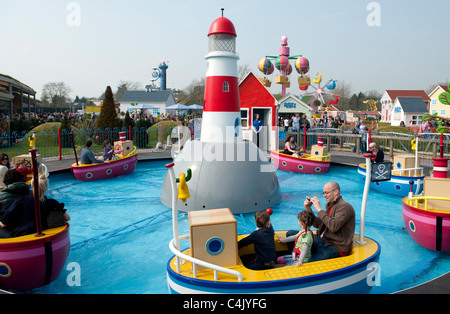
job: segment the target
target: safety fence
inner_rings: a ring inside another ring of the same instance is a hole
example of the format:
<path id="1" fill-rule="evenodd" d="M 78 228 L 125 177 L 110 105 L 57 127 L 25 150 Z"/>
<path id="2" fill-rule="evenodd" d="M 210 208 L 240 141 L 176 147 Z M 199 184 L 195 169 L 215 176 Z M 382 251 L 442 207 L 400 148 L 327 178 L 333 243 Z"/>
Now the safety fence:
<path id="1" fill-rule="evenodd" d="M 298 146 L 304 146 L 306 151 L 310 150 L 312 145 L 317 144 L 319 136 L 324 139 L 324 145 L 332 155 L 338 155 L 359 156 L 367 151 L 368 143 L 373 142 L 377 143 L 378 147 L 384 152 L 385 160 L 393 161 L 394 155 L 415 155 L 417 148 L 420 160 L 420 164 L 424 166 L 433 166 L 433 158 L 439 157 L 441 146 L 441 134 L 435 133 L 420 133 L 415 135 L 411 133 L 405 133 L 383 132 L 370 131 L 366 134 L 354 134 L 350 131 L 344 131 L 340 129 L 318 129 L 303 130 L 298 132 L 279 132 L 279 149 L 284 149 L 285 140 L 289 135 L 293 135 Z M 449 159 L 450 134 L 442 134 L 443 156 Z"/>
<path id="2" fill-rule="evenodd" d="M 177 128 L 167 126 L 154 128 L 109 128 L 103 129 L 99 128 L 63 130 L 59 129 L 42 130 L 33 135 L 32 132 L 3 132 L 0 137 L 1 145 L 1 153 L 7 153 L 11 161 L 14 156 L 29 153 L 31 136 L 35 136 L 35 146 L 45 160 L 73 158 L 74 152 L 69 133 L 73 133 L 73 141 L 78 155 L 89 139 L 93 141 L 92 149 L 96 153 L 102 153 L 103 140 L 109 140 L 112 144 L 119 139 L 119 132 L 126 132 L 127 139 L 131 139 L 138 152 L 166 153 L 178 139 Z M 433 165 L 432 158 L 439 157 L 441 146 L 441 135 L 436 133 L 417 134 L 407 133 L 379 132 L 373 131 L 363 135 L 332 128 L 328 129 L 317 128 L 295 132 L 279 132 L 279 148 L 283 150 L 286 136 L 293 135 L 297 144 L 305 147 L 306 151 L 310 150 L 312 145 L 317 144 L 319 136 L 324 138 L 324 144 L 332 155 L 338 155 L 359 156 L 367 150 L 367 143 L 371 141 L 376 142 L 384 152 L 386 160 L 393 160 L 393 155 L 414 155 L 416 151 L 412 149 L 417 147 L 421 165 Z M 443 134 L 442 141 L 444 156 L 449 158 L 450 134 Z"/>
<path id="3" fill-rule="evenodd" d="M 104 129 L 100 128 L 94 129 L 57 129 L 43 130 L 36 132 L 3 132 L 0 137 L 1 145 L 1 153 L 8 154 L 10 160 L 19 155 L 27 154 L 30 147 L 30 141 L 33 142 L 44 160 L 73 158 L 75 156 L 74 145 L 78 156 L 88 140 L 92 140 L 93 144 L 92 149 L 95 153 L 101 154 L 103 149 L 103 144 L 104 140 L 109 140 L 113 146 L 115 141 L 119 141 L 119 132 L 126 132 L 127 139 L 131 139 L 139 152 L 165 152 L 172 144 L 172 136 L 171 138 L 172 127 L 144 128 L 116 128 L 112 129 L 108 128 Z M 71 133 L 73 140 L 73 145 L 71 139 Z"/>

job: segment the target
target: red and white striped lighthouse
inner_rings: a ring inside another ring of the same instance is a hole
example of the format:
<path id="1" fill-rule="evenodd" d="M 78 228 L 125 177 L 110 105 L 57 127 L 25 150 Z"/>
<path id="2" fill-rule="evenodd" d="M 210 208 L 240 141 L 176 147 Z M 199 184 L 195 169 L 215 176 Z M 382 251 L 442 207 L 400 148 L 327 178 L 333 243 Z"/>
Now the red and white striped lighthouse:
<path id="1" fill-rule="evenodd" d="M 242 142 L 242 135 L 241 126 L 237 62 L 240 58 L 236 52 L 236 32 L 233 23 L 228 19 L 222 16 L 218 18 L 211 24 L 208 35 L 209 41 L 209 51 L 205 58 L 207 61 L 207 66 L 205 86 L 203 117 L 201 133 L 201 142 L 229 142 L 237 140 Z"/>

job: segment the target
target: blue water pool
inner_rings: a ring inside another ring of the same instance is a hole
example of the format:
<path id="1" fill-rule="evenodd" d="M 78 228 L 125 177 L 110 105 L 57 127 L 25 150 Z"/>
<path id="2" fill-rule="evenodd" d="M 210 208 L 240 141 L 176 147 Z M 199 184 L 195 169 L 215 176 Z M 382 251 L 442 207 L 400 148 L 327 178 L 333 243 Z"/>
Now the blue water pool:
<path id="1" fill-rule="evenodd" d="M 171 209 L 160 203 L 161 186 L 166 173 L 166 161 L 138 162 L 136 170 L 132 174 L 108 180 L 89 182 L 76 181 L 70 172 L 50 176 L 51 187 L 46 195 L 65 203 L 71 218 L 71 250 L 67 262 L 67 266 L 56 281 L 49 285 L 32 291 L 34 293 L 90 294 L 128 293 L 132 294 L 149 293 L 168 293 L 166 278 L 166 263 L 172 255 L 167 245 L 172 238 Z M 369 195 L 366 219 L 365 235 L 379 242 L 381 246 L 380 266 L 381 277 L 371 293 L 390 293 L 422 283 L 446 273 L 450 268 L 450 254 L 431 251 L 416 245 L 403 228 L 400 198 L 371 191 Z M 272 224 L 277 231 L 298 228 L 296 216 L 301 209 L 305 196 L 318 196 L 324 205 L 322 186 L 329 181 L 337 181 L 341 186 L 341 194 L 356 209 L 358 233 L 363 188 L 359 180 L 356 169 L 333 165 L 327 175 L 308 175 L 277 171 L 282 193 L 282 201 L 273 207 Z M 255 229 L 254 214 L 235 215 L 238 222 L 238 233 L 249 233 Z M 180 234 L 189 234 L 187 214 L 179 213 Z M 182 247 L 186 247 L 189 241 L 182 241 Z"/>

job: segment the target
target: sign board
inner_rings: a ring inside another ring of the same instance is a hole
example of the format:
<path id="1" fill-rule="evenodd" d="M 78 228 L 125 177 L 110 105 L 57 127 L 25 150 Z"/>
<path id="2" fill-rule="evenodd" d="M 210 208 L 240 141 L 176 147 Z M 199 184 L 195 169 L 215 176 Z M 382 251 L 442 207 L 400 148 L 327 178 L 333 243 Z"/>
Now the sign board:
<path id="1" fill-rule="evenodd" d="M 371 182 L 386 181 L 392 180 L 391 179 L 392 162 L 384 162 L 382 163 L 373 163 L 372 165 L 371 178 Z"/>

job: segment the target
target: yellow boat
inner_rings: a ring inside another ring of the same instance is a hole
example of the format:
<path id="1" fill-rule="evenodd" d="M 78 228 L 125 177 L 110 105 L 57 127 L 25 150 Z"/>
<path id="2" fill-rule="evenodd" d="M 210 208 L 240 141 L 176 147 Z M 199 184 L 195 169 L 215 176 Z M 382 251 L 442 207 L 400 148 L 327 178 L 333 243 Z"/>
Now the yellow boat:
<path id="1" fill-rule="evenodd" d="M 246 268 L 241 259 L 255 254 L 253 244 L 239 250 L 240 259 L 238 265 L 227 267 L 218 267 L 200 270 L 196 270 L 197 266 L 195 262 L 189 262 L 180 258 L 180 270 L 177 270 L 176 255 L 169 261 L 167 267 L 167 279 L 170 292 L 183 294 L 194 293 L 334 293 L 369 293 L 375 284 L 379 274 L 379 268 L 378 261 L 380 253 L 380 247 L 377 242 L 366 237 L 366 244 L 359 244 L 355 235 L 352 251 L 348 256 L 303 264 L 301 267 L 293 266 L 278 267 L 267 270 L 257 271 Z M 286 244 L 279 243 L 275 238 L 277 255 L 289 254 Z M 190 248 L 180 252 L 193 261 Z M 286 231 L 275 233 L 285 236 Z M 239 240 L 247 235 L 241 235 Z M 173 242 L 171 246 L 173 250 Z"/>
<path id="2" fill-rule="evenodd" d="M 376 283 L 379 275 L 379 267 L 378 262 L 381 249 L 377 242 L 364 236 L 363 228 L 358 237 L 354 235 L 352 251 L 348 256 L 303 264 L 301 267 L 293 266 L 276 267 L 272 269 L 256 271 L 246 268 L 243 261 L 254 258 L 255 254 L 253 245 L 238 249 L 237 242 L 246 235 L 237 236 L 237 221 L 228 208 L 209 210 L 192 211 L 188 213 L 190 229 L 190 235 L 178 236 L 178 211 L 175 207 L 176 199 L 176 183 L 179 182 L 178 197 L 185 201 L 190 196 L 186 182 L 190 179 L 190 169 L 187 177 L 181 172 L 179 179 L 175 179 L 175 175 L 173 170 L 174 162 L 165 166 L 169 169 L 172 187 L 172 206 L 173 238 L 169 245 L 170 250 L 176 255 L 167 262 L 167 280 L 170 293 L 355 293 L 368 293 Z M 278 243 L 277 236 L 286 236 L 286 231 L 277 231 L 274 238 L 278 256 L 290 254 L 287 244 Z M 185 250 L 180 250 L 180 240 L 190 239 L 191 247 Z"/>

